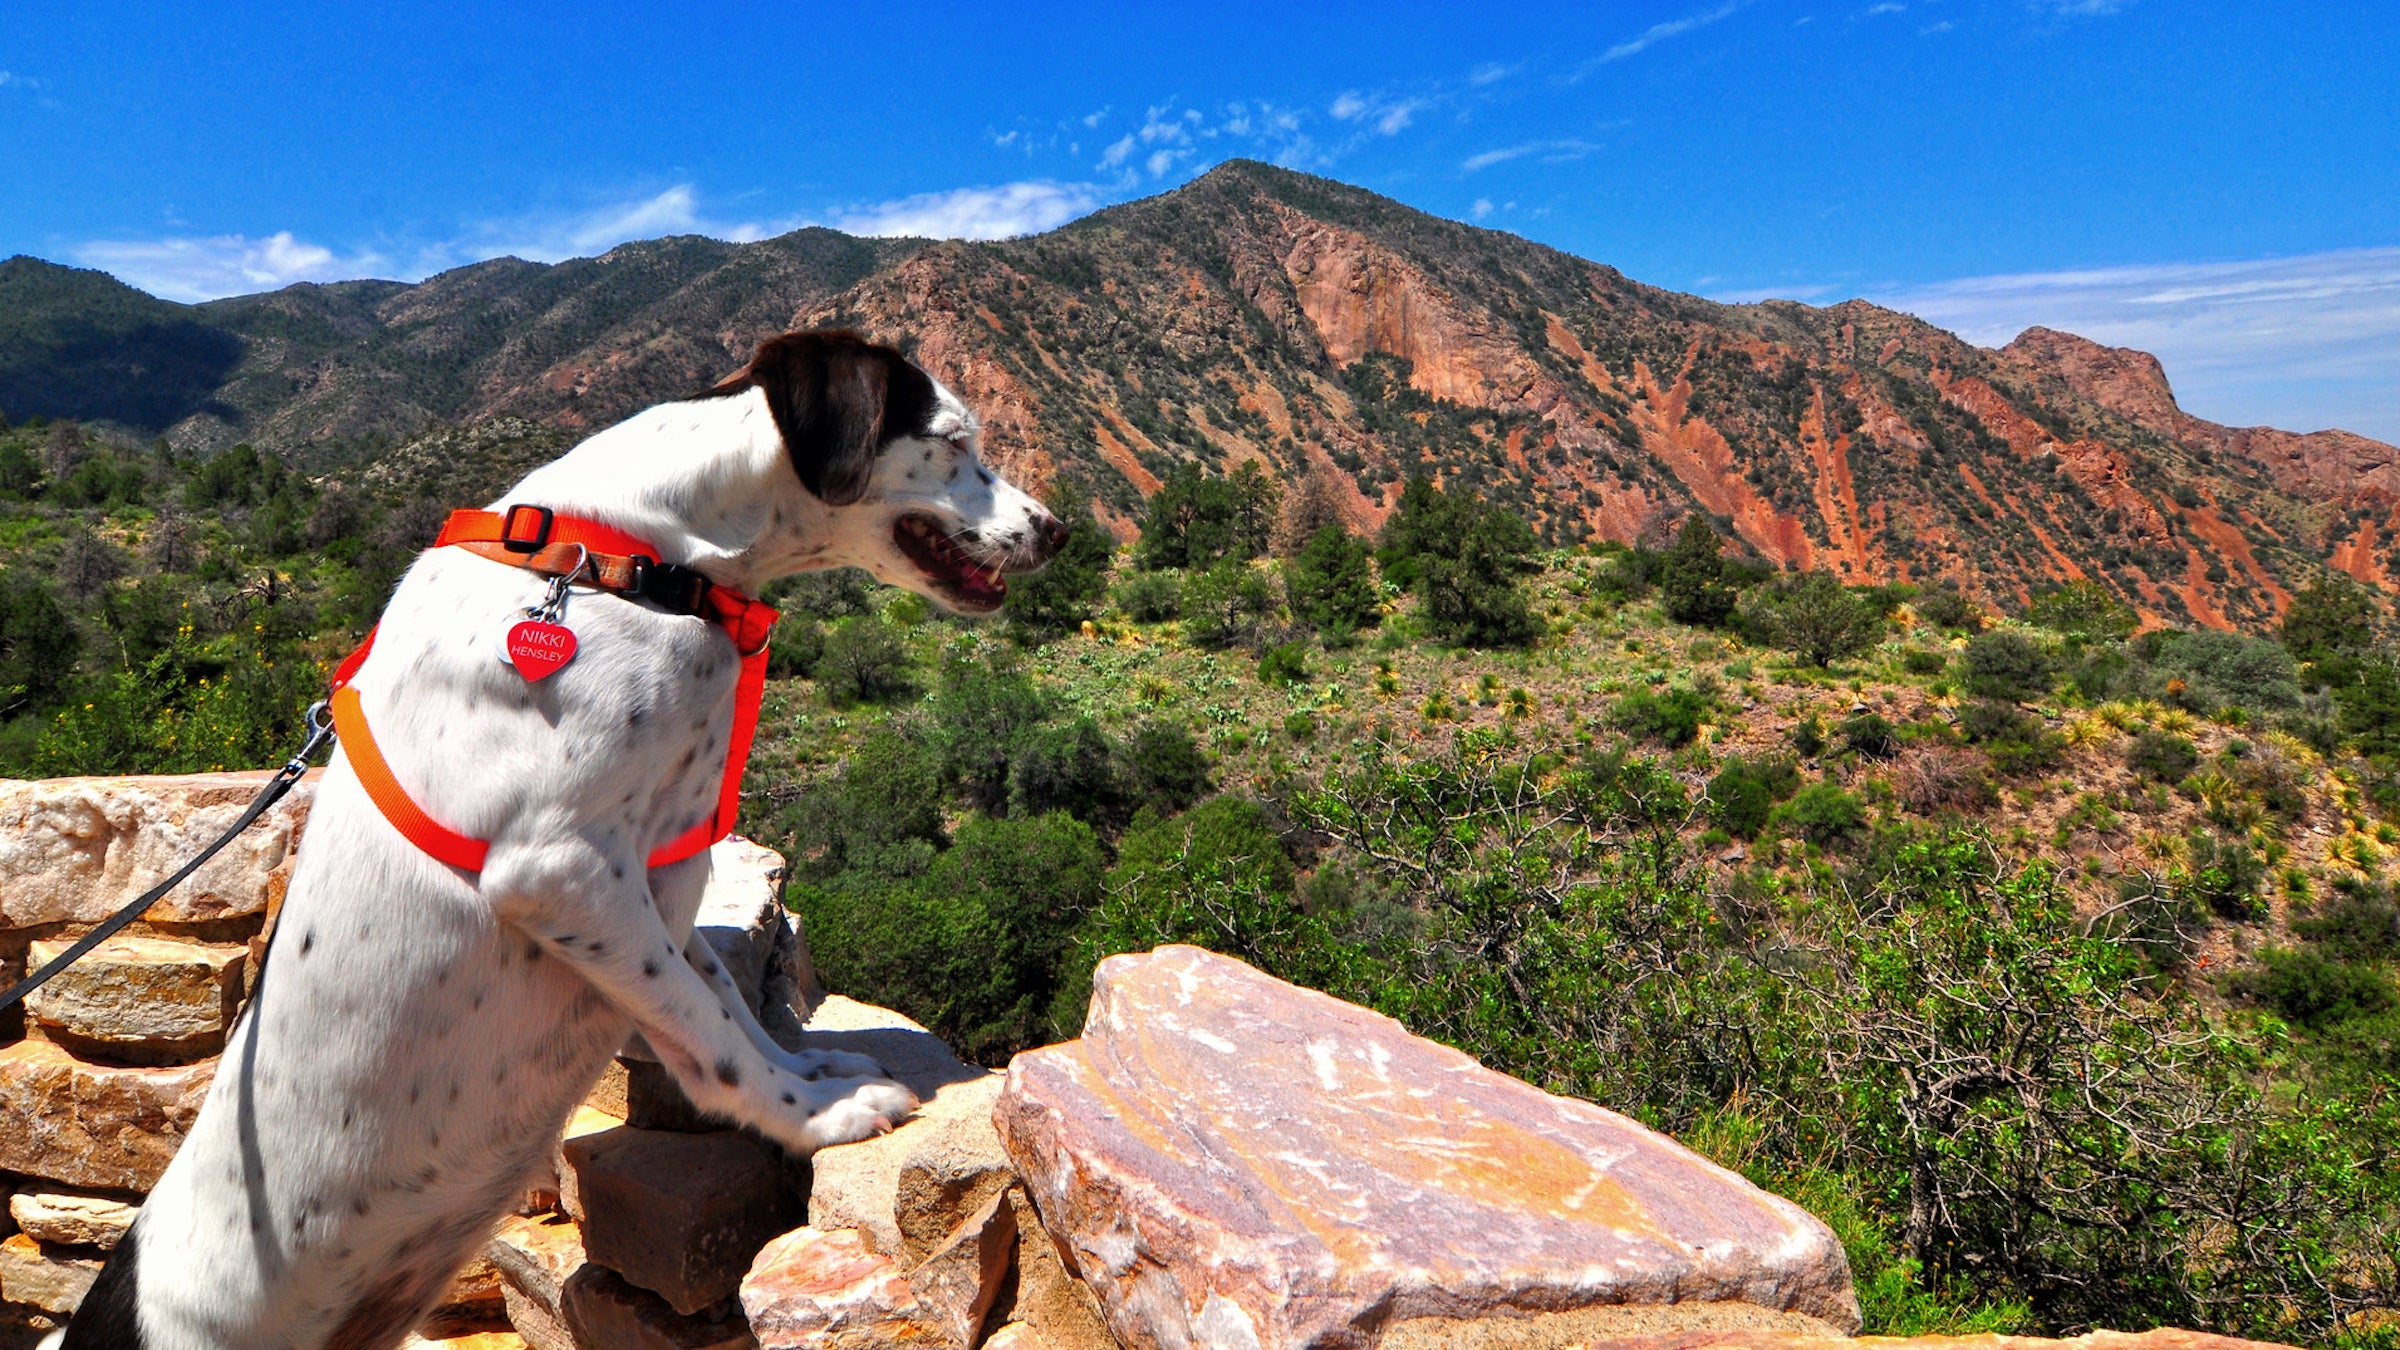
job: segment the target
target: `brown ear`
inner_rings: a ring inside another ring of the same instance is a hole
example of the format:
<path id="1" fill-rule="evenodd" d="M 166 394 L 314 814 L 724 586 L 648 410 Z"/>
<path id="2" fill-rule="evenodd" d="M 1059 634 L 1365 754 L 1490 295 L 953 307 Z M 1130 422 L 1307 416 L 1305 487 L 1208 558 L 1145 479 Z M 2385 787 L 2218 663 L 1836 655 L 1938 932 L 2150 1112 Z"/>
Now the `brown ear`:
<path id="1" fill-rule="evenodd" d="M 783 335 L 763 343 L 748 369 L 715 392 L 754 386 L 765 392 L 787 452 L 803 486 L 831 506 L 856 503 L 871 477 L 877 452 L 892 439 L 923 430 L 935 406 L 931 380 L 893 349 L 866 342 L 854 333 L 836 330 Z"/>

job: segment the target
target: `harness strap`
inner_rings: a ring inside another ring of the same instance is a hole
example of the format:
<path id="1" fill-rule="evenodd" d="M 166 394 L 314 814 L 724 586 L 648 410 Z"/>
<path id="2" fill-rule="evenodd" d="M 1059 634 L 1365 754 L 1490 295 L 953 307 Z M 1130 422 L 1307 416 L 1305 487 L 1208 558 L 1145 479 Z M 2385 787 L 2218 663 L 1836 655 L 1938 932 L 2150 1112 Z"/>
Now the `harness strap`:
<path id="1" fill-rule="evenodd" d="M 733 722 L 716 811 L 649 854 L 645 865 L 656 868 L 699 854 L 732 832 L 738 815 L 740 784 L 753 742 L 767 670 L 767 636 L 778 613 L 763 602 L 711 582 L 696 570 L 659 562 L 656 550 L 634 536 L 597 522 L 555 515 L 547 509 L 519 505 L 502 512 L 453 511 L 434 547 L 459 546 L 488 558 L 555 577 L 565 576 L 629 598 L 650 600 L 671 611 L 703 617 L 726 631 L 741 656 Z M 373 648 L 374 631 L 333 673 L 330 703 L 336 732 L 360 781 L 379 810 L 406 839 L 439 862 L 470 871 L 481 871 L 490 845 L 441 825 L 423 810 L 396 777 L 375 742 L 357 691 L 349 684 Z"/>

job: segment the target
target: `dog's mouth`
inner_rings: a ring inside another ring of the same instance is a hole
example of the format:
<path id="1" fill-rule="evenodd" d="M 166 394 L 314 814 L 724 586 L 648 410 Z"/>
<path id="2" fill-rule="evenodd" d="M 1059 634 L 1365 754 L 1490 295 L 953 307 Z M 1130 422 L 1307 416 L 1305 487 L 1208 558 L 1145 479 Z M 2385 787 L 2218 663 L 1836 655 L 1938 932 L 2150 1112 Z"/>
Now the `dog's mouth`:
<path id="1" fill-rule="evenodd" d="M 893 524 L 893 538 L 900 551 L 931 580 L 947 601 L 963 612 L 987 613 L 1000 607 L 1006 596 L 1006 584 L 999 566 L 976 559 L 933 518 L 916 512 L 900 516 Z"/>

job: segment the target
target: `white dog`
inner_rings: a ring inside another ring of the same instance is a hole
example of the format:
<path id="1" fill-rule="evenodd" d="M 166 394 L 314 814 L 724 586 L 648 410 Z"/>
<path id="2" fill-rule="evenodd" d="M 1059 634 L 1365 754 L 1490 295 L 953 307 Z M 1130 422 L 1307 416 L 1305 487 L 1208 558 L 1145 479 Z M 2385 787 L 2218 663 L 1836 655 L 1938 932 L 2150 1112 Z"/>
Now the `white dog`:
<path id="1" fill-rule="evenodd" d="M 319 786 L 264 980 L 235 1030 L 193 1130 L 65 1334 L 66 1347 L 382 1347 L 399 1343 L 547 1158 L 564 1121 L 632 1030 L 638 1029 L 695 1104 L 802 1152 L 887 1131 L 916 1101 L 861 1055 L 783 1051 L 763 1033 L 705 942 L 690 940 L 706 856 L 650 867 L 653 851 L 711 820 L 733 731 L 738 654 L 724 626 L 617 593 L 575 589 L 560 616 L 578 644 L 569 664 L 537 682 L 502 659 L 503 634 L 552 590 L 546 576 L 454 546 L 426 552 L 400 583 L 353 687 L 393 776 L 431 819 L 489 846 L 479 872 L 439 862 L 403 833 L 363 785 L 351 736 Z M 793 571 L 850 565 L 969 613 L 998 607 L 1006 573 L 1039 567 L 1066 535 L 1055 516 L 980 465 L 975 418 L 959 399 L 894 351 L 839 332 L 769 340 L 745 370 L 706 395 L 637 414 L 526 477 L 500 501 L 612 526 L 719 586 L 745 592 Z"/>

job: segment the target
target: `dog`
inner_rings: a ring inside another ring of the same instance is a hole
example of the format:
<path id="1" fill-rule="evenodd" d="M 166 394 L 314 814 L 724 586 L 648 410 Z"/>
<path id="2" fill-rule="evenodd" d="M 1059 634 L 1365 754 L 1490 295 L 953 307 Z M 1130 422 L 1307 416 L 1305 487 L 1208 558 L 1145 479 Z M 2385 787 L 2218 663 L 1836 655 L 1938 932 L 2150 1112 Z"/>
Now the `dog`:
<path id="1" fill-rule="evenodd" d="M 456 547 L 423 554 L 400 581 L 353 685 L 393 774 L 442 824 L 490 843 L 479 873 L 435 861 L 378 809 L 345 746 L 320 782 L 260 986 L 236 1025 L 192 1130 L 64 1334 L 65 1348 L 391 1347 L 419 1321 L 548 1158 L 565 1120 L 635 1030 L 696 1105 L 801 1153 L 886 1132 L 917 1103 L 864 1055 L 780 1048 L 761 1029 L 707 943 L 691 936 L 707 855 L 648 868 L 652 850 L 710 818 L 729 747 L 739 658 L 727 632 L 706 620 L 603 591 L 572 591 L 561 616 L 578 643 L 568 665 L 535 682 L 501 660 L 499 634 L 546 598 L 548 578 Z M 526 476 L 499 501 L 597 521 L 649 542 L 669 562 L 743 593 L 797 571 L 853 565 L 965 614 L 1001 605 L 1008 575 L 1037 568 L 1059 549 L 1066 526 L 981 462 L 977 419 L 957 396 L 891 348 L 834 330 L 769 339 L 742 371 L 699 397 L 650 407 Z"/>

